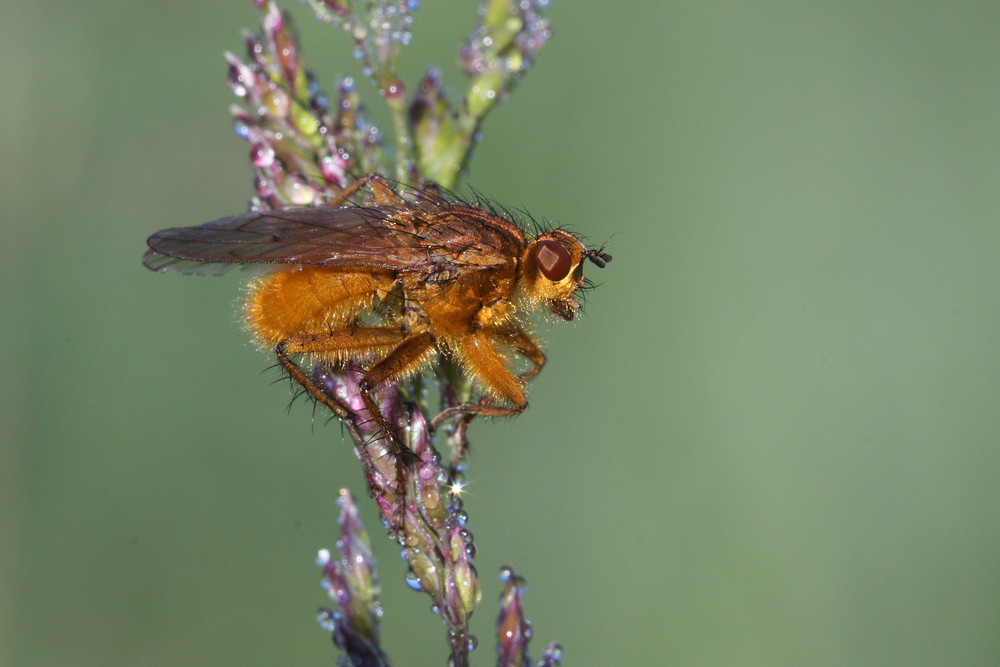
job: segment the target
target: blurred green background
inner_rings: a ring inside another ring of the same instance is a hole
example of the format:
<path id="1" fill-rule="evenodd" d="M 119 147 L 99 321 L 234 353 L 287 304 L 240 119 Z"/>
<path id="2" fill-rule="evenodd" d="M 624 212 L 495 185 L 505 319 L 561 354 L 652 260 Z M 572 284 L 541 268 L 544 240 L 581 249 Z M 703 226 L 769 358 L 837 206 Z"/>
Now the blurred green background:
<path id="1" fill-rule="evenodd" d="M 535 654 L 550 639 L 563 642 L 567 665 L 674 664 L 998 664 L 1000 660 L 1000 279 L 1000 4 L 993 2 L 765 3 L 579 3 L 557 0 L 550 10 L 555 36 L 512 99 L 488 119 L 468 182 L 496 200 L 573 227 L 597 243 L 612 235 L 613 264 L 588 275 L 600 282 L 579 322 L 546 330 L 550 363 L 531 387 L 531 409 L 517 419 L 475 423 L 468 501 L 486 597 L 474 620 L 478 665 L 492 664 L 497 567 L 509 562 L 528 578 L 527 611 L 535 626 Z M 4 65 L 0 74 L 2 364 L 0 368 L 0 663 L 7 665 L 332 664 L 336 651 L 312 617 L 324 598 L 313 554 L 335 542 L 336 491 L 344 485 L 363 496 L 362 475 L 338 425 L 315 422 L 305 402 L 286 412 L 288 392 L 238 324 L 239 273 L 216 279 L 152 274 L 139 265 L 146 235 L 163 227 L 194 224 L 243 210 L 251 191 L 248 147 L 232 133 L 222 51 L 242 49 L 239 29 L 257 22 L 251 0 L 156 2 L 4 3 Z M 443 628 L 424 597 L 404 588 L 402 562 L 365 503 L 365 517 L 380 556 L 385 608 L 384 643 L 399 666 L 444 664 Z M 433 62 L 457 88 L 456 45 L 474 25 L 475 4 L 424 0 L 405 59 L 410 85 Z M 292 1 L 308 62 L 328 91 L 336 73 L 357 71 L 347 38 Z M 360 87 L 374 113 L 383 113 L 370 88 Z"/>

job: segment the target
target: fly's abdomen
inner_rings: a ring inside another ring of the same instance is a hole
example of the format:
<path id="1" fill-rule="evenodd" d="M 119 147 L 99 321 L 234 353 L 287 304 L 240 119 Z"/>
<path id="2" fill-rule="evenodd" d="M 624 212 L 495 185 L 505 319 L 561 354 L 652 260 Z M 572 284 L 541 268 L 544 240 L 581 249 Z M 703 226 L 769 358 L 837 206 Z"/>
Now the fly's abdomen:
<path id="1" fill-rule="evenodd" d="M 365 273 L 338 267 L 303 266 L 267 275 L 262 278 L 252 287 L 245 305 L 245 313 L 249 327 L 260 344 L 271 346 L 295 336 L 325 333 L 332 329 L 345 326 L 353 319 L 372 309 L 391 288 L 393 281 L 393 272 L 366 269 Z"/>

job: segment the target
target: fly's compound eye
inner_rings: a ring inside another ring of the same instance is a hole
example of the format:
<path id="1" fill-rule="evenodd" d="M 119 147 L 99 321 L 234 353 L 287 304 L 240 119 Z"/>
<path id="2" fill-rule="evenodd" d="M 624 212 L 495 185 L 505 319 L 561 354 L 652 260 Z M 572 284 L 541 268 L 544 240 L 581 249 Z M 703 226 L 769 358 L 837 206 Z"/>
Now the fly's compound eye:
<path id="1" fill-rule="evenodd" d="M 539 269 L 544 276 L 551 281 L 558 282 L 562 280 L 569 274 L 571 267 L 571 256 L 569 251 L 555 240 L 542 240 L 537 243 L 534 253 L 535 260 Z"/>

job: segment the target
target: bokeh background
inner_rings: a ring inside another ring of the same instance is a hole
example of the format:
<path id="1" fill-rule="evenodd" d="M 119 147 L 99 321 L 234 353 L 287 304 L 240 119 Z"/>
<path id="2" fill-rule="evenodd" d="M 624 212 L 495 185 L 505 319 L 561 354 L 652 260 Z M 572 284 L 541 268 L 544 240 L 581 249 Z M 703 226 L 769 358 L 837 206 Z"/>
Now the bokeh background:
<path id="1" fill-rule="evenodd" d="M 478 664 L 492 664 L 497 568 L 509 562 L 528 578 L 527 611 L 535 626 L 535 652 L 552 639 L 565 645 L 567 665 L 674 664 L 997 664 L 1000 660 L 1000 272 L 1000 4 L 993 2 L 759 3 L 577 3 L 560 0 L 550 8 L 555 36 L 511 100 L 489 118 L 467 182 L 496 199 L 610 243 L 613 259 L 578 323 L 547 328 L 550 363 L 531 387 L 532 408 L 518 419 L 475 423 L 468 503 L 486 597 L 474 620 Z M 163 227 L 193 224 L 243 210 L 251 191 L 248 147 L 232 133 L 222 51 L 242 49 L 238 30 L 257 21 L 251 0 L 43 2 L 0 6 L 5 33 L 0 74 L 0 355 L 0 663 L 7 665 L 332 664 L 336 651 L 312 617 L 324 598 L 313 554 L 335 540 L 336 492 L 346 486 L 363 495 L 361 473 L 340 429 L 298 403 L 286 414 L 289 392 L 238 324 L 239 273 L 214 279 L 152 274 L 139 265 L 146 235 Z M 402 585 L 403 563 L 366 505 L 365 516 L 380 558 L 385 608 L 384 642 L 399 666 L 444 664 L 443 628 L 425 598 Z M 475 4 L 424 0 L 403 69 L 411 86 L 431 62 L 457 87 L 456 45 L 474 25 Z M 337 72 L 357 72 L 348 39 L 290 0 L 310 65 L 328 91 Z M 377 119 L 378 99 L 362 85 Z"/>

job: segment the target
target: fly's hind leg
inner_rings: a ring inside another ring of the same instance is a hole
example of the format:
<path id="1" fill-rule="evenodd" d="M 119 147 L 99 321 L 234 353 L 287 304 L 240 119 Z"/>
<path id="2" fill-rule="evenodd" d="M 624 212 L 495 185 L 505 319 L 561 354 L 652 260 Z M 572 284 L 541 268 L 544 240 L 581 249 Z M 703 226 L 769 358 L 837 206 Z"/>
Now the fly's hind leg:
<path id="1" fill-rule="evenodd" d="M 380 174 L 369 174 L 353 181 L 344 187 L 325 204 L 332 206 L 344 205 L 352 196 L 366 186 L 371 193 L 376 204 L 403 204 L 407 201 L 398 194 Z M 441 204 L 443 200 L 440 187 L 434 183 L 425 183 L 422 188 L 410 195 L 420 202 L 432 204 Z"/>
<path id="2" fill-rule="evenodd" d="M 306 354 L 333 355 L 347 357 L 359 354 L 385 354 L 384 358 L 365 372 L 359 384 L 360 393 L 366 409 L 385 439 L 390 451 L 397 457 L 413 457 L 413 453 L 400 441 L 372 396 L 372 392 L 391 380 L 402 378 L 420 369 L 434 346 L 434 337 L 427 331 L 408 337 L 400 327 L 383 326 L 339 329 L 320 334 L 286 339 L 277 346 L 276 353 L 281 364 L 306 391 L 344 420 L 350 421 L 351 411 L 321 389 L 288 355 L 293 354 Z"/>
<path id="3" fill-rule="evenodd" d="M 385 357 L 366 372 L 359 383 L 359 390 L 366 409 L 393 455 L 395 471 L 396 516 L 390 522 L 394 534 L 402 534 L 406 502 L 407 477 L 404 473 L 404 460 L 415 460 L 415 454 L 400 441 L 370 393 L 389 381 L 403 377 L 420 369 L 434 345 L 434 337 L 427 332 L 408 337 L 403 329 L 398 327 L 384 326 L 380 327 L 363 327 L 334 330 L 321 334 L 290 338 L 280 342 L 276 348 L 278 360 L 294 379 L 313 397 L 328 407 L 346 423 L 359 447 L 364 440 L 353 419 L 357 414 L 318 386 L 288 355 L 293 354 L 312 354 L 347 357 L 357 354 L 384 354 L 389 350 Z M 362 458 L 368 478 L 370 491 L 374 494 L 381 483 L 376 480 L 375 467 L 366 453 Z"/>
<path id="4" fill-rule="evenodd" d="M 374 197 L 376 204 L 397 204 L 402 202 L 382 176 L 375 174 L 369 174 L 353 181 L 343 188 L 325 204 L 332 206 L 344 205 L 351 197 L 363 188 L 367 186 Z"/>
<path id="5" fill-rule="evenodd" d="M 302 386 L 308 394 L 330 409 L 346 423 L 352 424 L 352 411 L 337 399 L 317 386 L 313 379 L 288 355 L 297 354 L 312 354 L 331 357 L 348 357 L 366 354 L 379 354 L 396 348 L 405 341 L 405 333 L 397 327 L 383 326 L 379 327 L 362 327 L 338 329 L 319 334 L 294 337 L 281 341 L 276 347 L 276 357 L 292 378 Z M 394 436 L 386 421 L 365 389 L 361 386 L 361 393 L 371 417 L 385 437 L 390 451 L 397 456 L 413 455 Z"/>
<path id="6" fill-rule="evenodd" d="M 310 396 L 324 405 L 337 415 L 352 431 L 352 436 L 355 435 L 354 425 L 349 419 L 350 414 L 348 408 L 335 397 L 320 389 L 309 375 L 304 372 L 298 364 L 289 357 L 286 349 L 288 341 L 281 341 L 275 348 L 276 357 L 291 379 L 298 383 Z"/>
<path id="7" fill-rule="evenodd" d="M 276 355 L 279 362 L 288 374 L 290 378 L 296 382 L 312 397 L 327 407 L 340 418 L 341 422 L 349 432 L 353 441 L 359 446 L 365 441 L 365 437 L 350 418 L 350 409 L 333 395 L 320 389 L 311 377 L 302 370 L 300 366 L 291 359 L 286 351 L 286 342 L 284 341 L 276 346 Z M 368 482 L 369 488 L 375 488 L 378 470 L 368 457 L 360 456 Z M 397 478 L 400 472 L 397 463 Z"/>
<path id="8" fill-rule="evenodd" d="M 398 441 L 394 433 L 372 397 L 371 392 L 393 379 L 402 378 L 420 369 L 424 364 L 428 354 L 433 350 L 435 341 L 434 336 L 426 331 L 406 338 L 387 356 L 368 370 L 363 377 L 359 386 L 362 398 L 368 411 L 381 431 L 386 435 L 394 452 L 397 453 L 396 448 L 412 456 L 412 452 Z"/>

